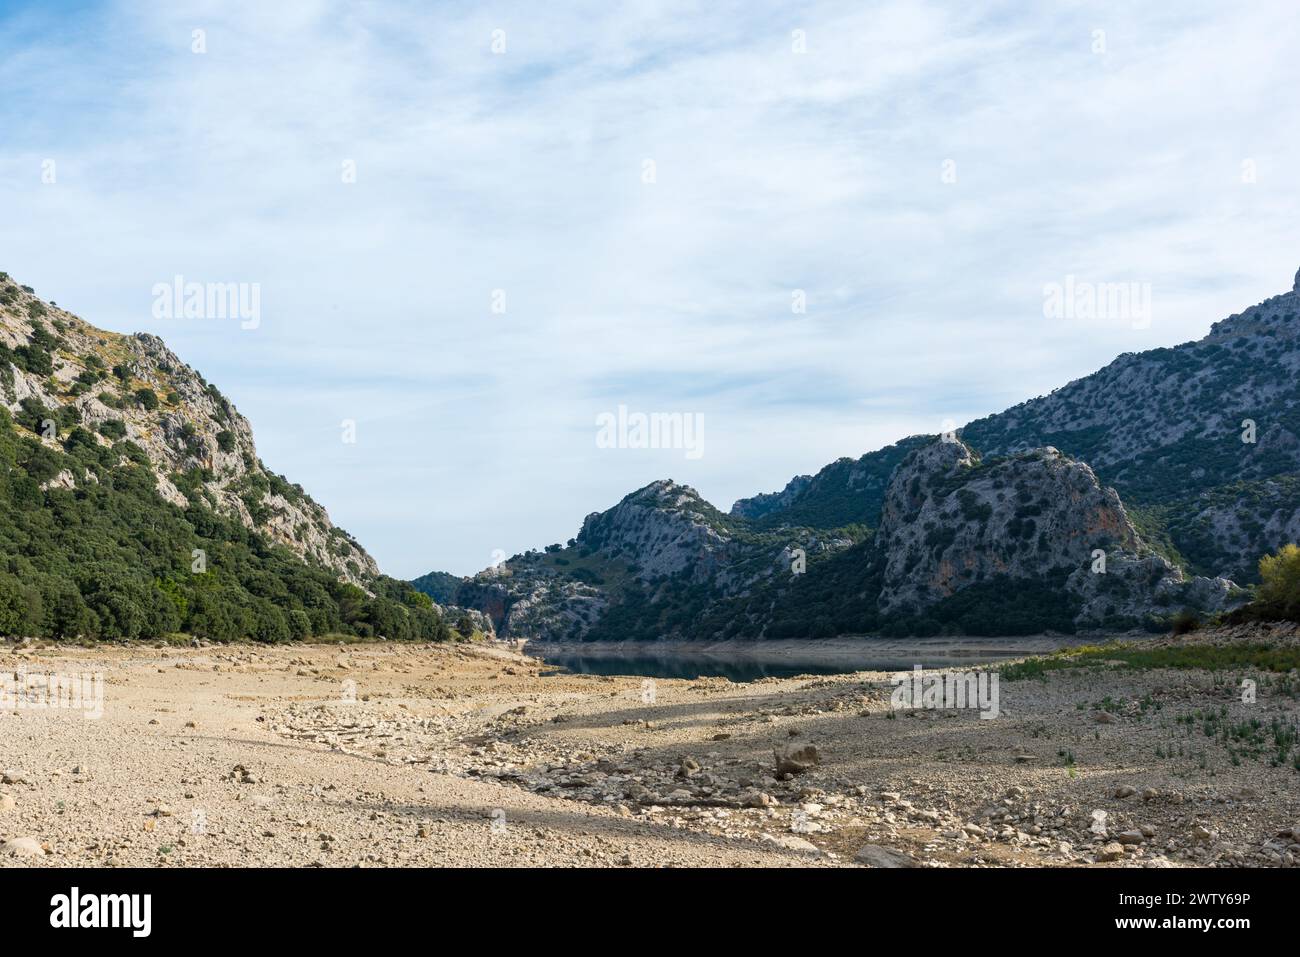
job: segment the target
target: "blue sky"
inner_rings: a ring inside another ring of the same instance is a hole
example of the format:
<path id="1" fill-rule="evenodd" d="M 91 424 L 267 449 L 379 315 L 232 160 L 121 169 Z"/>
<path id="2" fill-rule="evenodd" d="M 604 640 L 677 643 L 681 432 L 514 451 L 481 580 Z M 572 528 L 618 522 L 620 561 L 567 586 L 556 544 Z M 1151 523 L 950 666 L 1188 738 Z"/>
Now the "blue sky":
<path id="1" fill-rule="evenodd" d="M 586 514 L 661 476 L 688 483 L 721 508 L 839 458 L 999 410 L 1099 368 L 1118 354 L 1199 338 L 1214 321 L 1288 287 L 1300 260 L 1299 21 L 1290 2 L 1192 3 L 1174 5 L 970 3 L 89 3 L 0 5 L 0 268 L 98 326 L 158 333 L 252 420 L 263 460 L 305 487 L 395 575 L 408 578 L 434 568 L 469 573 L 506 554 L 570 538 Z M 179 274 L 192 281 L 260 283 L 262 323 L 152 318 L 152 287 Z M 1045 319 L 1044 287 L 1070 275 L 1085 281 L 1151 283 L 1152 323 Z M 681 450 L 597 448 L 595 418 L 618 407 L 703 416 L 704 455 L 689 460 Z M 357 421 L 357 443 L 341 442 L 341 420 Z M 791 311 L 794 290 L 806 291 L 807 312 Z M 491 311 L 493 290 L 505 291 L 506 313 Z M 42 183 L 43 161 L 53 159 L 57 181 Z M 206 53 L 192 52 L 194 30 L 204 30 Z"/>

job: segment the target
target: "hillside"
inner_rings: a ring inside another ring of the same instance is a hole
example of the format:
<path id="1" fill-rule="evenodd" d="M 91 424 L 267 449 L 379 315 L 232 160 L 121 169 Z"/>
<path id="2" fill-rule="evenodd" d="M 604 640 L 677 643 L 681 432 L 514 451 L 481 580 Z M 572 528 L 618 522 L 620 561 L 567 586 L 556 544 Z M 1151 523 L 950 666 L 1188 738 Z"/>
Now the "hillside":
<path id="1" fill-rule="evenodd" d="M 1300 273 L 1292 290 L 1214 324 L 1205 339 L 1119 358 L 1097 373 L 961 429 L 956 444 L 920 435 L 792 479 L 783 490 L 740 500 L 724 515 L 685 487 L 658 482 L 587 519 L 574 544 L 553 554 L 528 553 L 462 585 L 458 600 L 485 611 L 503 634 L 555 639 L 820 637 L 840 634 L 1027 633 L 1031 631 L 1160 628 L 1179 610 L 1214 611 L 1240 599 L 1232 581 L 1253 582 L 1258 559 L 1300 535 Z M 1093 573 L 1090 556 L 1099 548 L 1109 556 L 1105 573 Z M 959 456 L 959 465 L 934 466 L 938 454 Z"/>
<path id="2" fill-rule="evenodd" d="M 19 636 L 134 638 L 185 632 L 212 638 L 274 641 L 337 632 L 432 638 L 447 634 L 434 603 L 402 582 L 380 577 L 375 561 L 298 486 L 265 468 L 257 456 L 250 425 L 218 390 L 151 335 L 123 336 L 97 329 L 0 273 L 0 634 Z"/>
<path id="3" fill-rule="evenodd" d="M 1300 310 L 1300 274 L 1293 289 L 1214 324 L 1205 338 L 1178 346 L 1122 355 L 1103 369 L 1043 396 L 971 423 L 958 431 L 962 440 L 988 457 L 1051 446 L 1092 466 L 1101 482 L 1116 489 L 1151 543 L 1194 572 L 1248 582 L 1255 580 L 1258 557 L 1300 537 Z M 732 513 L 772 525 L 826 514 L 839 523 L 849 516 L 870 526 L 877 524 L 881 500 L 877 475 L 902 459 L 898 451 L 913 448 L 914 438 L 854 460 L 844 458 L 811 477 L 799 476 L 781 493 L 737 501 Z"/>
<path id="4" fill-rule="evenodd" d="M 432 571 L 411 581 L 411 585 L 417 590 L 427 595 L 435 602 L 439 604 L 450 604 L 454 602 L 456 593 L 463 581 L 462 577 L 439 571 Z"/>

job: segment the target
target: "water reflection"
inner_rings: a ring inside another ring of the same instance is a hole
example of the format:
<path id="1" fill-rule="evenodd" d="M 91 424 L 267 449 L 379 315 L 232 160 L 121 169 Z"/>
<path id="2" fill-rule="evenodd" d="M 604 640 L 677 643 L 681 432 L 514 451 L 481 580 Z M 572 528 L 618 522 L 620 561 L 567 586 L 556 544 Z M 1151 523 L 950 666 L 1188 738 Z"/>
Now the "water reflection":
<path id="1" fill-rule="evenodd" d="M 626 656 L 590 655 L 564 650 L 539 655 L 547 664 L 575 673 L 609 676 L 628 676 L 670 679 L 693 679 L 703 677 L 723 677 L 740 684 L 766 678 L 785 678 L 803 675 L 825 675 L 867 671 L 897 672 L 910 670 L 918 664 L 925 668 L 973 667 L 1013 655 L 1009 654 L 987 654 L 979 656 L 925 655 L 910 658 L 869 656 L 845 658 L 829 664 L 825 660 L 805 662 L 787 659 L 763 661 L 748 657 L 727 659 L 714 656 L 682 654 Z"/>

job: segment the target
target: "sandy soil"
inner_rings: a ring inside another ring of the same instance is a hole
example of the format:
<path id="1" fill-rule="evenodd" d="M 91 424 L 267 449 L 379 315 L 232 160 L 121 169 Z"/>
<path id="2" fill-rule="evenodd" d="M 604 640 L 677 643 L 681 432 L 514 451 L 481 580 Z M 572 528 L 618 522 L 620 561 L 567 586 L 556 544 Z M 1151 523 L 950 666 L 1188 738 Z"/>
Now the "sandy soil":
<path id="1" fill-rule="evenodd" d="M 667 681 L 560 674 L 510 648 L 367 644 L 350 646 L 115 648 L 8 647 L 0 652 L 0 673 L 103 673 L 103 716 L 10 701 L 0 715 L 0 866 L 139 865 L 174 866 L 853 866 L 857 864 L 946 866 L 1181 866 L 1191 864 L 1292 865 L 1300 861 L 1300 771 L 1259 754 L 1234 759 L 1189 716 L 1227 710 L 1230 720 L 1297 722 L 1300 705 L 1284 682 L 1261 680 L 1256 703 L 1241 703 L 1236 678 L 1193 671 L 1065 670 L 1041 679 L 1000 683 L 1000 717 L 984 721 L 972 710 L 893 710 L 889 676 L 871 673 L 733 684 L 723 679 Z"/>

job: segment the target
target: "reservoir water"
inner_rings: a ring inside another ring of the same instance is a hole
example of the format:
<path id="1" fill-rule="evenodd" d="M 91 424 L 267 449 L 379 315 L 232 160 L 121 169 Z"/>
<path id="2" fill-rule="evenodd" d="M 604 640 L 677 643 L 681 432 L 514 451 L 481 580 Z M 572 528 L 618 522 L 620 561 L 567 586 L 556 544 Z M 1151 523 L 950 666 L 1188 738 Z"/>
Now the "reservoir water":
<path id="1" fill-rule="evenodd" d="M 962 639 L 947 639 L 942 643 L 929 640 L 915 642 L 863 640 L 852 642 L 739 642 L 696 648 L 681 644 L 665 647 L 640 643 L 589 645 L 576 644 L 528 645 L 525 652 L 560 670 L 585 674 L 676 679 L 722 677 L 738 683 L 763 679 L 873 671 L 890 672 L 911 671 L 917 664 L 926 669 L 953 668 L 976 669 L 998 661 L 1051 651 L 1062 644 L 1058 641 L 1014 640 L 969 642 Z"/>

